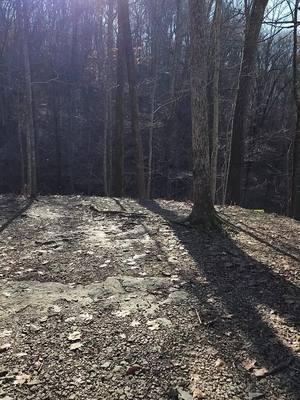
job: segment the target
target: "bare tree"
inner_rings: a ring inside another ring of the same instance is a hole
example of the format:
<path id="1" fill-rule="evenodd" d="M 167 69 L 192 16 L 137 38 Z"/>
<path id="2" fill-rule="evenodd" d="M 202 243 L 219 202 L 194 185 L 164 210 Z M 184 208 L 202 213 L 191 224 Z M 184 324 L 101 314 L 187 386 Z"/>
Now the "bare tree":
<path id="1" fill-rule="evenodd" d="M 119 0 L 119 17 L 121 24 L 121 29 L 128 77 L 130 103 L 131 117 L 131 124 L 132 132 L 135 142 L 135 157 L 137 173 L 137 182 L 138 196 L 143 199 L 146 196 L 145 183 L 144 158 L 143 151 L 143 146 L 139 124 L 139 112 L 137 88 L 136 77 L 135 55 L 133 49 L 131 30 L 130 25 L 128 0 Z"/>
<path id="2" fill-rule="evenodd" d="M 227 187 L 227 201 L 236 204 L 241 204 L 242 180 L 242 173 L 244 154 L 245 129 L 249 110 L 251 89 L 253 80 L 253 76 L 255 69 L 255 58 L 260 30 L 262 25 L 264 13 L 269 0 L 254 0 L 250 11 L 249 20 L 246 24 L 246 28 L 243 52 L 239 77 L 239 81 L 234 113 L 233 120 L 231 147 L 231 151 L 229 165 Z"/>
<path id="3" fill-rule="evenodd" d="M 297 117 L 296 124 L 296 129 L 293 144 L 292 176 L 291 206 L 290 214 L 296 219 L 300 220 L 300 107 L 299 70 L 299 59 L 298 26 L 299 0 L 295 0 L 294 17 L 294 32 L 293 61 L 294 90 L 294 95 L 296 106 Z"/>
<path id="4" fill-rule="evenodd" d="M 36 155 L 36 140 L 34 127 L 33 106 L 32 81 L 31 74 L 31 68 L 28 42 L 29 38 L 29 19 L 27 2 L 24 0 L 19 0 L 17 4 L 18 6 L 17 12 L 20 19 L 21 31 L 21 37 L 23 58 L 24 76 L 24 83 L 25 87 L 24 96 L 24 120 L 25 126 L 24 126 L 26 138 L 26 188 L 25 192 L 29 197 L 34 198 L 37 194 L 37 178 Z"/>
<path id="5" fill-rule="evenodd" d="M 123 136 L 124 132 L 124 108 L 123 104 L 124 98 L 124 81 L 125 77 L 124 68 L 125 64 L 124 55 L 124 49 L 122 27 L 121 0 L 118 0 L 118 34 L 117 45 L 118 49 L 117 60 L 117 84 L 116 97 L 115 134 L 113 146 L 113 194 L 118 197 L 122 197 L 123 193 L 123 180 L 124 158 L 124 140 Z"/>
<path id="6" fill-rule="evenodd" d="M 189 0 L 191 47 L 191 90 L 192 112 L 192 128 L 193 150 L 193 171 L 194 193 L 194 205 L 189 220 L 195 224 L 200 224 L 206 227 L 214 225 L 215 221 L 215 212 L 212 199 L 211 190 L 209 147 L 209 139 L 207 109 L 207 85 L 208 81 L 207 60 L 207 23 L 205 1 Z"/>
<path id="7" fill-rule="evenodd" d="M 218 155 L 218 151 L 219 123 L 219 119 L 220 115 L 219 108 L 219 92 L 220 70 L 221 55 L 220 54 L 220 41 L 222 13 L 222 0 L 216 0 L 215 7 L 215 12 L 213 24 L 214 53 L 213 80 L 213 89 L 212 87 L 213 95 L 213 126 L 212 130 L 211 151 L 211 187 L 213 202 L 215 202 L 216 190 L 217 175 Z"/>
<path id="8" fill-rule="evenodd" d="M 158 5 L 157 0 L 153 0 L 152 5 L 151 11 L 152 31 L 152 49 L 151 53 L 152 59 L 152 76 L 153 84 L 151 93 L 150 97 L 151 107 L 151 112 L 149 132 L 149 140 L 148 145 L 149 149 L 148 166 L 147 196 L 147 198 L 151 198 L 152 180 L 153 158 L 153 140 L 154 126 L 156 99 L 158 83 L 158 56 L 159 46 L 158 23 Z"/>

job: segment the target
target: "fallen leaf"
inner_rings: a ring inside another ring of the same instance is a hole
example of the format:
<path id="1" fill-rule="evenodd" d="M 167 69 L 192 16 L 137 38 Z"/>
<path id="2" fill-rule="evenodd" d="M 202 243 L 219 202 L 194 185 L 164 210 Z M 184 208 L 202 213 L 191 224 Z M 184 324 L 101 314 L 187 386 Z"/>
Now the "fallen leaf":
<path id="1" fill-rule="evenodd" d="M 133 375 L 137 372 L 141 370 L 142 368 L 141 366 L 136 364 L 136 365 L 129 366 L 126 372 L 126 375 Z"/>
<path id="2" fill-rule="evenodd" d="M 74 351 L 80 349 L 82 347 L 82 343 L 80 342 L 75 342 L 77 343 L 72 343 L 70 346 L 70 350 Z"/>
<path id="3" fill-rule="evenodd" d="M 195 390 L 194 388 L 193 395 L 193 400 L 200 400 L 205 399 L 205 394 L 201 389 L 197 388 Z"/>
<path id="4" fill-rule="evenodd" d="M 71 333 L 68 336 L 68 340 L 74 342 L 78 341 L 80 340 L 82 335 L 81 334 L 79 331 L 75 331 Z"/>
<path id="5" fill-rule="evenodd" d="M 73 322 L 76 320 L 76 317 L 69 317 L 65 319 L 65 321 L 66 323 Z"/>
<path id="6" fill-rule="evenodd" d="M 53 311 L 56 313 L 60 313 L 62 309 L 60 306 L 56 305 L 52 306 Z"/>
<path id="7" fill-rule="evenodd" d="M 257 363 L 257 361 L 256 360 L 246 359 L 247 360 L 243 361 L 242 365 L 247 371 L 251 371 L 252 370 L 256 367 Z"/>
<path id="8" fill-rule="evenodd" d="M 19 373 L 16 377 L 14 383 L 16 385 L 22 385 L 26 383 L 31 380 L 31 375 L 23 373 Z"/>
<path id="9" fill-rule="evenodd" d="M 27 385 L 30 386 L 32 386 L 37 385 L 41 383 L 38 378 L 35 377 L 27 381 Z"/>
<path id="10" fill-rule="evenodd" d="M 257 392 L 250 392 L 249 395 L 249 400 L 256 400 L 260 399 L 264 396 L 263 393 Z"/>
<path id="11" fill-rule="evenodd" d="M 104 363 L 101 365 L 101 369 L 102 368 L 106 369 L 110 367 L 111 363 L 112 362 L 108 361 Z"/>
<path id="12" fill-rule="evenodd" d="M 16 356 L 17 357 L 19 358 L 27 356 L 27 353 L 25 352 L 19 352 L 21 353 L 17 353 Z"/>
<path id="13" fill-rule="evenodd" d="M 226 364 L 225 363 L 222 359 L 218 358 L 215 363 L 215 366 L 218 367 L 222 367 Z"/>
<path id="14" fill-rule="evenodd" d="M 79 315 L 79 316 L 82 320 L 86 321 L 90 321 L 93 320 L 93 315 L 86 313 L 82 314 Z"/>
<path id="15" fill-rule="evenodd" d="M 0 353 L 2 353 L 10 349 L 11 348 L 11 344 L 10 343 L 6 343 L 0 346 Z"/>
<path id="16" fill-rule="evenodd" d="M 268 375 L 269 371 L 266 368 L 262 367 L 264 368 L 255 369 L 254 368 L 253 373 L 256 377 L 261 378 L 262 378 Z"/>
<path id="17" fill-rule="evenodd" d="M 4 329 L 4 330 L 0 332 L 0 337 L 6 337 L 11 336 L 12 332 L 13 331 L 9 330 Z"/>
<path id="18" fill-rule="evenodd" d="M 140 325 L 140 322 L 136 320 L 133 320 L 130 325 L 133 327 L 136 327 Z"/>

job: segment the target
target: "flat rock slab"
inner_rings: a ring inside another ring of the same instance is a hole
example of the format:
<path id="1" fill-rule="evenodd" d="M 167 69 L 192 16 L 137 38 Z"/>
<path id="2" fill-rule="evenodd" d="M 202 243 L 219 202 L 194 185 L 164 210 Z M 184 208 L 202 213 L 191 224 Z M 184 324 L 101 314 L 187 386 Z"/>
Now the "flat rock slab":
<path id="1" fill-rule="evenodd" d="M 185 291 L 174 288 L 174 283 L 179 284 L 176 276 L 174 280 L 168 278 L 148 277 L 142 278 L 127 276 L 116 276 L 105 279 L 102 283 L 94 283 L 87 285 L 83 285 L 65 284 L 54 282 L 22 281 L 14 282 L 0 282 L 0 318 L 12 318 L 14 314 L 26 309 L 29 307 L 32 314 L 45 313 L 57 303 L 61 301 L 72 302 L 85 306 L 96 302 L 100 308 L 104 306 L 116 305 L 118 309 L 117 313 L 123 313 L 127 315 L 136 312 L 142 312 L 145 314 L 152 314 L 157 311 L 160 305 L 167 304 L 177 304 L 188 300 L 189 296 Z M 150 294 L 155 292 L 159 295 Z"/>

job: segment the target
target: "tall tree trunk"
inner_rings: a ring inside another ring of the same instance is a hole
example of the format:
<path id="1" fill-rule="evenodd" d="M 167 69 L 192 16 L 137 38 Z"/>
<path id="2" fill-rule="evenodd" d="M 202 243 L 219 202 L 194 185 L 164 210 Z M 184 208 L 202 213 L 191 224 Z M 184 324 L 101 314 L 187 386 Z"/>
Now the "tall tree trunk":
<path id="1" fill-rule="evenodd" d="M 117 62 L 117 85 L 116 94 L 115 117 L 115 131 L 113 147 L 113 165 L 113 175 L 112 191 L 115 197 L 123 197 L 123 180 L 124 158 L 124 140 L 123 136 L 124 132 L 124 120 L 123 122 L 124 114 L 123 106 L 124 96 L 124 52 L 123 37 L 121 27 L 120 0 L 118 0 L 118 34 L 117 45 L 118 49 Z"/>
<path id="2" fill-rule="evenodd" d="M 105 106 L 106 110 L 105 121 L 105 140 L 106 146 L 105 146 L 103 163 L 104 171 L 104 178 L 105 194 L 110 196 L 112 188 L 111 189 L 112 181 L 112 104 L 113 68 L 113 53 L 114 39 L 113 32 L 114 10 L 114 1 L 109 0 L 108 3 L 108 12 L 107 35 L 107 51 L 106 74 L 107 79 L 106 88 L 106 99 Z"/>
<path id="3" fill-rule="evenodd" d="M 148 170 L 147 193 L 147 197 L 149 198 L 151 197 L 152 183 L 153 156 L 153 142 L 154 124 L 155 114 L 156 98 L 158 78 L 158 39 L 158 30 L 157 7 L 157 0 L 153 0 L 152 19 L 152 70 L 153 84 L 150 101 L 151 103 L 151 113 L 149 133 L 149 142 L 148 147 L 149 147 Z"/>
<path id="4" fill-rule="evenodd" d="M 194 205 L 190 217 L 191 223 L 200 224 L 206 227 L 214 224 L 215 214 L 211 193 L 210 168 L 209 145 L 208 119 L 207 114 L 207 85 L 208 81 L 207 60 L 207 20 L 205 2 L 196 0 L 189 0 L 190 14 L 191 54 L 191 91 L 192 111 L 193 167 L 194 197 Z"/>
<path id="5" fill-rule="evenodd" d="M 20 91 L 18 87 L 17 103 L 18 107 L 17 114 L 17 119 L 18 141 L 19 148 L 20 170 L 20 193 L 24 195 L 25 186 L 26 164 L 23 139 L 23 129 L 22 121 L 23 123 L 22 112 L 22 108 L 20 98 Z"/>
<path id="6" fill-rule="evenodd" d="M 24 97 L 24 124 L 26 139 L 26 156 L 27 160 L 26 165 L 26 194 L 33 199 L 37 194 L 37 180 L 36 157 L 36 141 L 34 128 L 33 105 L 32 86 L 31 69 L 28 40 L 29 34 L 29 19 L 27 7 L 27 2 L 24 0 L 18 3 L 18 13 L 21 17 L 22 34 L 21 36 L 23 57 L 25 90 Z"/>
<path id="7" fill-rule="evenodd" d="M 177 150 L 178 148 L 177 144 L 178 138 L 178 123 L 177 112 L 178 102 L 176 98 L 177 92 L 179 88 L 179 77 L 181 56 L 182 52 L 183 34 L 183 0 L 176 0 L 176 12 L 175 33 L 175 45 L 173 58 L 170 86 L 170 100 L 171 102 L 169 112 L 167 127 L 167 151 L 168 155 L 167 192 L 169 198 L 173 198 L 172 187 L 172 175 L 176 174 L 178 170 L 178 159 L 179 159 Z"/>
<path id="8" fill-rule="evenodd" d="M 213 122 L 211 147 L 211 185 L 212 197 L 214 203 L 215 201 L 216 193 L 217 171 L 218 157 L 219 117 L 219 90 L 220 68 L 220 63 L 221 57 L 220 50 L 220 40 L 222 12 L 222 0 L 216 0 L 214 22 L 213 26 L 214 48 L 214 63 L 213 82 L 213 86 L 212 90 L 213 94 Z"/>
<path id="9" fill-rule="evenodd" d="M 137 185 L 139 198 L 143 198 L 146 196 L 145 183 L 144 161 L 142 137 L 141 136 L 139 124 L 139 119 L 138 100 L 136 78 L 136 73 L 135 58 L 133 48 L 132 39 L 129 16 L 129 9 L 128 0 L 119 0 L 119 9 L 123 40 L 127 70 L 128 78 L 130 104 L 132 133 L 135 140 L 135 157 L 137 172 Z"/>
<path id="10" fill-rule="evenodd" d="M 293 60 L 294 88 L 294 96 L 296 105 L 297 115 L 296 129 L 293 144 L 292 176 L 291 204 L 290 214 L 296 219 L 300 221 L 300 103 L 299 72 L 299 57 L 298 50 L 299 52 L 298 35 L 298 20 L 299 0 L 295 0 L 294 21 L 294 37 Z"/>
<path id="11" fill-rule="evenodd" d="M 254 0 L 252 6 L 246 27 L 243 52 L 240 71 L 238 88 L 234 113 L 233 122 L 231 144 L 231 151 L 229 165 L 227 188 L 227 202 L 237 204 L 241 204 L 242 182 L 242 177 L 244 154 L 244 145 L 246 124 L 250 105 L 251 88 L 255 69 L 255 59 L 260 30 L 262 25 L 264 13 L 269 0 Z"/>

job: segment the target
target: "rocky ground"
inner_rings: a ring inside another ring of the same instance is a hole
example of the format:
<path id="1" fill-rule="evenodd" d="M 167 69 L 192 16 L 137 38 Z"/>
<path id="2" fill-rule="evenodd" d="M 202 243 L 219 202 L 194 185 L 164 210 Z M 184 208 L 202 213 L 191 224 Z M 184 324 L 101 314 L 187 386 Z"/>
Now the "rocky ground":
<path id="1" fill-rule="evenodd" d="M 300 224 L 287 218 L 231 207 L 218 210 L 224 222 L 224 231 L 207 235 L 181 223 L 178 218 L 190 212 L 190 204 L 165 201 L 155 201 L 139 204 L 132 200 L 119 200 L 90 197 L 54 197 L 39 199 L 0 233 L 0 399 L 86 399 L 90 400 L 109 399 L 170 399 L 292 400 L 300 398 L 299 326 L 300 306 L 299 274 L 300 256 Z M 22 200 L 1 196 L 0 201 L 0 226 L 24 205 Z"/>

